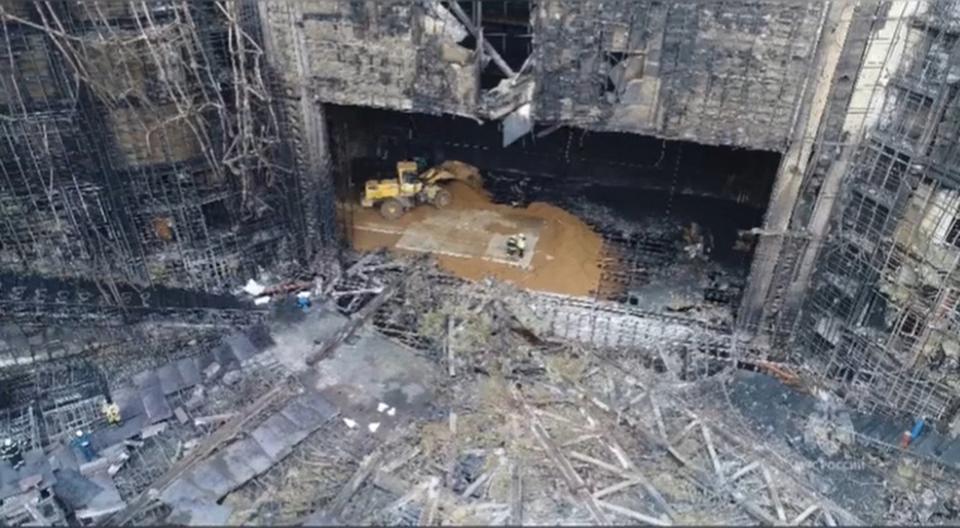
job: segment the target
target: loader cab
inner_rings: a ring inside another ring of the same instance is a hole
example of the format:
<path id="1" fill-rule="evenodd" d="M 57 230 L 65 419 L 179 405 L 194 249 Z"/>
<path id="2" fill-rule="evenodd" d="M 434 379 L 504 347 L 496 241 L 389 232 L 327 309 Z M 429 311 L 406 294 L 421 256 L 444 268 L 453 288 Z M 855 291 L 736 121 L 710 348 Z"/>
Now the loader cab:
<path id="1" fill-rule="evenodd" d="M 417 192 L 420 181 L 418 175 L 418 165 L 416 162 L 408 161 L 397 162 L 397 170 L 398 182 L 403 193 Z"/>

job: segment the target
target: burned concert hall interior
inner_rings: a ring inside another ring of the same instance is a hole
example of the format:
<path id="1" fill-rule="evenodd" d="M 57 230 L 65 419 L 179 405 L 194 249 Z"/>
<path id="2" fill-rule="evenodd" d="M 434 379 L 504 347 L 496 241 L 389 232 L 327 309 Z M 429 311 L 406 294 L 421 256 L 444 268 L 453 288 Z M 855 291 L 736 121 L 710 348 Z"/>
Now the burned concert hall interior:
<path id="1" fill-rule="evenodd" d="M 960 0 L 0 0 L 0 526 L 793 525 L 960 525 Z"/>

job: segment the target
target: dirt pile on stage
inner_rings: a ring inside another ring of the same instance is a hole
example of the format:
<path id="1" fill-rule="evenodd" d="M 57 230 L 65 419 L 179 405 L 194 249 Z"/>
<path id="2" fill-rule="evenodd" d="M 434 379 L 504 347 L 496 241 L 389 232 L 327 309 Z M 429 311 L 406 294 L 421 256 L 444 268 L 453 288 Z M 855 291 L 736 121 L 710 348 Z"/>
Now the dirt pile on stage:
<path id="1" fill-rule="evenodd" d="M 442 268 L 463 278 L 475 280 L 491 277 L 509 282 L 526 289 L 582 296 L 593 295 L 600 279 L 601 237 L 579 218 L 556 206 L 537 201 L 522 209 L 493 203 L 485 193 L 458 182 L 451 182 L 448 187 L 453 195 L 453 201 L 446 211 L 453 211 L 463 218 L 477 217 L 477 224 L 470 227 L 493 234 L 506 234 L 503 225 L 537 223 L 539 236 L 531 249 L 534 251 L 529 270 L 479 257 L 454 256 L 441 249 L 435 252 Z M 383 247 L 395 249 L 397 243 L 407 230 L 417 227 L 439 211 L 429 204 L 414 208 L 398 220 L 389 221 L 381 217 L 377 209 L 366 209 L 356 206 L 347 214 L 352 215 L 352 243 L 356 250 L 373 250 Z M 478 255 L 485 248 L 478 248 Z M 503 221 L 490 220 L 497 217 Z"/>

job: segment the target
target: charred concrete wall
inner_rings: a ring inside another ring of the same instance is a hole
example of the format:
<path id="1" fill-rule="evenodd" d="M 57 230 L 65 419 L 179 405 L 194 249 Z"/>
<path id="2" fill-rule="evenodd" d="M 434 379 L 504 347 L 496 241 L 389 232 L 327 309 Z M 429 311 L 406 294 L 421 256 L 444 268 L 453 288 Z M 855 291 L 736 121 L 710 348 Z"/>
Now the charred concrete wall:
<path id="1" fill-rule="evenodd" d="M 356 1 L 325 0 L 319 1 L 275 0 L 261 3 L 267 30 L 286 39 L 300 39 L 296 45 L 278 47 L 272 61 L 274 69 L 290 78 L 295 76 L 303 79 L 312 98 L 325 102 L 347 105 L 367 106 L 432 113 L 473 114 L 478 93 L 477 58 L 472 51 L 458 44 L 466 35 L 466 30 L 438 3 L 417 3 L 400 0 Z"/>
<path id="2" fill-rule="evenodd" d="M 547 0 L 541 3 L 536 22 L 536 54 L 539 73 L 535 103 L 537 120 L 570 120 L 594 128 L 642 133 L 714 144 L 746 146 L 760 149 L 783 150 L 808 78 L 822 22 L 823 2 L 700 2 Z"/>
<path id="3" fill-rule="evenodd" d="M 545 0 L 531 12 L 530 28 L 533 34 L 533 67 L 519 74 L 535 82 L 531 117 L 538 122 L 561 122 L 598 130 L 632 132 L 720 145 L 731 145 L 767 150 L 783 150 L 807 82 L 823 20 L 823 2 L 748 1 L 719 3 L 705 0 L 697 2 Z M 490 117 L 480 85 L 481 61 L 469 31 L 441 2 L 268 0 L 264 20 L 272 32 L 301 36 L 300 50 L 307 60 L 297 59 L 295 46 L 280 49 L 272 60 L 277 70 L 303 78 L 312 97 L 324 102 L 422 112 Z"/>

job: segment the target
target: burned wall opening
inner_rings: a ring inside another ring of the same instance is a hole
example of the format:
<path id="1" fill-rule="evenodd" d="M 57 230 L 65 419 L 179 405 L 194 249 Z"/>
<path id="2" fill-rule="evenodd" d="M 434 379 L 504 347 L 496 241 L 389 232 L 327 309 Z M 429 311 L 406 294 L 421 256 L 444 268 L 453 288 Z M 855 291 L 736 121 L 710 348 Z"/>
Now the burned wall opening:
<path id="1" fill-rule="evenodd" d="M 454 13 L 466 16 L 474 28 L 482 28 L 482 39 L 489 44 L 506 66 L 515 72 L 522 70 L 533 52 L 533 32 L 531 24 L 531 0 L 461 0 L 456 2 L 458 9 L 451 7 Z M 495 88 L 506 76 L 501 64 L 497 65 L 495 61 L 487 59 L 481 66 L 479 79 L 481 88 L 485 90 Z M 472 32 L 459 45 L 475 51 L 480 39 Z"/>
<path id="2" fill-rule="evenodd" d="M 777 153 L 710 146 L 623 133 L 593 132 L 573 127 L 543 126 L 507 147 L 502 147 L 500 123 L 480 123 L 469 119 L 330 105 L 326 109 L 346 239 L 354 235 L 366 180 L 396 178 L 397 161 L 420 159 L 425 167 L 456 160 L 478 167 L 486 190 L 492 203 L 523 210 L 544 202 L 562 208 L 591 227 L 602 238 L 600 282 L 589 295 L 649 310 L 681 312 L 695 310 L 705 302 L 731 307 L 737 303 L 752 254 L 752 229 L 760 227 L 780 157 Z"/>

